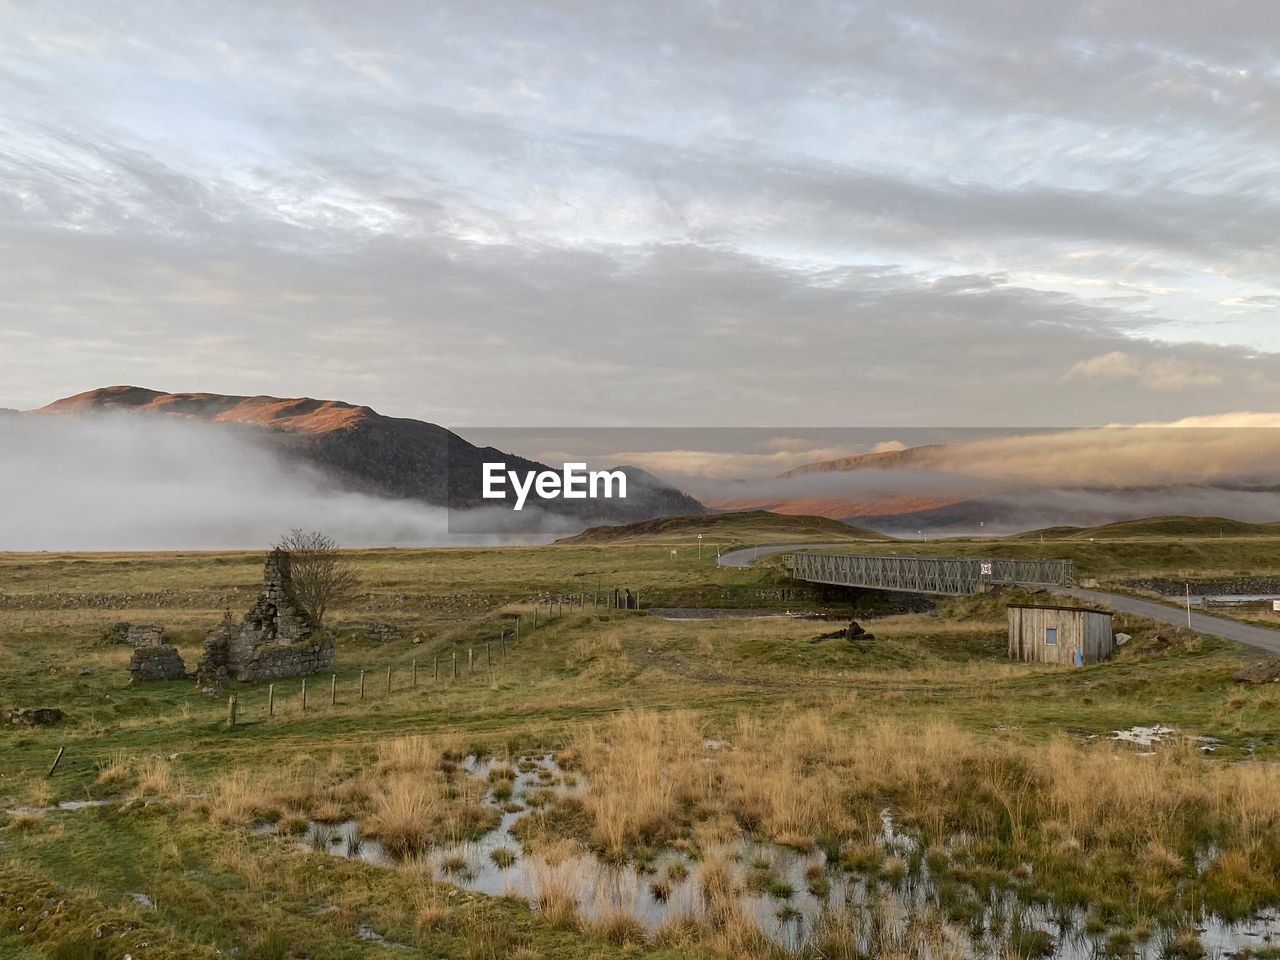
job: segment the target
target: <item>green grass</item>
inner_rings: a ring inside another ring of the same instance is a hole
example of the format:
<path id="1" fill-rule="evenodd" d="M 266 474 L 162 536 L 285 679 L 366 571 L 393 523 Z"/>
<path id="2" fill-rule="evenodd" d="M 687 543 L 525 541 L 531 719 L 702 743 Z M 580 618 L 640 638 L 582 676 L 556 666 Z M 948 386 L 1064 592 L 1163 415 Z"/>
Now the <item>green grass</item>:
<path id="1" fill-rule="evenodd" d="M 353 552 L 366 586 L 355 606 L 339 611 L 338 704 L 330 706 L 328 677 L 312 678 L 307 712 L 301 710 L 298 679 L 275 684 L 276 716 L 266 717 L 266 684 L 240 685 L 209 698 L 187 682 L 127 685 L 127 648 L 97 643 L 103 628 L 117 620 L 164 623 L 191 667 L 223 607 L 247 608 L 260 576 L 260 554 L 0 555 L 0 706 L 61 706 L 69 721 L 51 729 L 0 729 L 0 807 L 142 793 L 141 768 L 154 761 L 169 770 L 176 787 L 150 793 L 151 803 L 104 807 L 0 826 L 0 889 L 24 891 L 22 901 L 0 900 L 0 956 L 93 956 L 95 928 L 111 928 L 107 956 L 212 957 L 216 951 L 270 954 L 283 936 L 292 951 L 322 960 L 392 955 L 356 934 L 362 923 L 429 956 L 504 955 L 523 948 L 551 958 L 635 956 L 603 934 L 556 927 L 509 900 L 455 892 L 420 876 L 307 853 L 199 814 L 198 800 L 232 770 L 324 769 L 374 763 L 379 742 L 409 734 L 454 737 L 466 749 L 504 756 L 563 749 L 591 725 L 633 709 L 694 712 L 711 735 L 730 738 L 742 716 L 766 720 L 819 710 L 848 738 L 887 716 L 905 723 L 945 722 L 994 743 L 1043 744 L 1064 734 L 1080 742 L 1138 724 L 1164 723 L 1224 741 L 1216 756 L 1273 758 L 1280 743 L 1280 712 L 1268 688 L 1240 691 L 1229 679 L 1243 660 L 1234 646 L 1212 639 L 1160 648 L 1143 642 L 1156 628 L 1128 617 L 1116 624 L 1137 638 L 1114 661 L 1073 671 L 1006 662 L 1001 598 L 979 597 L 942 602 L 935 612 L 865 620 L 874 640 L 808 642 L 838 623 L 797 619 L 665 621 L 646 613 L 576 610 L 530 630 L 531 598 L 628 586 L 646 596 L 733 606 L 770 604 L 782 577 L 773 562 L 745 570 L 715 568 L 712 552 L 645 542 L 602 546 Z M 1207 541 L 1149 544 L 930 543 L 911 549 L 954 553 L 1070 550 L 1115 575 L 1185 563 L 1258 571 L 1276 560 L 1259 544 Z M 552 805 L 541 828 L 574 836 L 588 830 L 581 807 Z M 406 640 L 383 644 L 363 640 L 353 628 L 372 618 L 404 625 Z M 493 648 L 492 672 L 483 651 L 518 613 L 523 617 L 521 644 Z M 642 953 L 666 958 L 702 956 L 703 946 L 642 947 Z M 226 694 L 238 695 L 241 725 L 226 728 Z M 23 921 L 56 901 L 54 917 L 35 926 Z M 55 777 L 44 776 L 59 746 L 67 751 Z M 131 891 L 154 897 L 154 911 L 130 899 Z M 366 670 L 366 700 L 357 698 L 360 670 Z M 466 651 L 475 650 L 477 670 L 466 673 Z M 449 668 L 457 652 L 461 676 L 454 682 Z M 438 897 L 445 908 L 423 907 L 424 897 Z M 384 692 L 386 667 L 392 667 L 393 691 Z"/>

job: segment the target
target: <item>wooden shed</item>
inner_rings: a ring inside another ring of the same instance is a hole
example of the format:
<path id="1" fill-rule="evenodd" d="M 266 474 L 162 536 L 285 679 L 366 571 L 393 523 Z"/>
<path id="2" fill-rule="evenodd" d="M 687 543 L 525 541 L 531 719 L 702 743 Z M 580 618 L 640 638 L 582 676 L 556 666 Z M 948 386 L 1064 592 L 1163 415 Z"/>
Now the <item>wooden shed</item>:
<path id="1" fill-rule="evenodd" d="M 1008 609 L 1009 641 L 1009 657 L 1013 660 L 1074 665 L 1096 662 L 1110 657 L 1114 649 L 1111 612 L 1091 608 L 1066 606 L 1009 604 Z"/>

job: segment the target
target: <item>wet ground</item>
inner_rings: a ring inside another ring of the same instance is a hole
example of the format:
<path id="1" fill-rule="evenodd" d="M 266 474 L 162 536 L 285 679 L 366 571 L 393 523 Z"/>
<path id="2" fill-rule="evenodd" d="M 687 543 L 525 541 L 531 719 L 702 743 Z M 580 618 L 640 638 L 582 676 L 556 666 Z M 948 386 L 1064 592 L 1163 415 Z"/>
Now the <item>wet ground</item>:
<path id="1" fill-rule="evenodd" d="M 562 770 L 550 754 L 521 758 L 514 763 L 510 794 L 489 792 L 484 803 L 503 810 L 499 825 L 477 841 L 435 848 L 429 857 L 436 879 L 487 895 L 515 895 L 534 905 L 546 887 L 571 892 L 580 914 L 588 920 L 630 915 L 652 933 L 673 919 L 703 916 L 704 908 L 698 878 L 702 864 L 684 852 L 667 848 L 643 863 L 606 863 L 581 843 L 551 860 L 524 852 L 512 828 L 546 800 L 581 794 L 587 788 L 582 776 Z M 890 811 L 885 810 L 878 844 L 883 857 L 897 858 L 905 867 L 900 875 L 873 880 L 849 871 L 819 850 L 799 851 L 761 840 L 743 839 L 715 853 L 729 868 L 741 908 L 775 943 L 801 954 L 811 947 L 824 920 L 840 912 L 906 917 L 938 900 L 938 891 L 924 864 L 914 876 L 904 865 L 911 860 L 920 861 L 914 839 L 897 831 Z M 945 926 L 945 939 L 972 957 L 1001 955 L 1004 934 L 1013 927 L 1048 934 L 1053 945 L 1051 956 L 1065 960 L 1085 960 L 1102 955 L 1102 939 L 1085 933 L 1084 910 L 1064 915 L 1019 902 L 1015 892 L 994 893 L 969 923 Z M 1280 944 L 1280 917 L 1272 911 L 1241 924 L 1230 924 L 1210 918 L 1196 928 L 1208 957 L 1228 957 L 1248 946 L 1256 950 Z M 390 868 L 396 861 L 377 840 L 361 837 L 356 821 L 333 824 L 312 823 L 296 841 L 302 847 Z M 1156 960 L 1166 951 L 1160 934 L 1134 947 L 1133 957 Z M 468 756 L 463 766 L 467 774 L 487 782 L 495 761 Z M 727 744 L 707 741 L 708 758 Z M 259 832 L 274 832 L 274 825 L 262 824 Z"/>

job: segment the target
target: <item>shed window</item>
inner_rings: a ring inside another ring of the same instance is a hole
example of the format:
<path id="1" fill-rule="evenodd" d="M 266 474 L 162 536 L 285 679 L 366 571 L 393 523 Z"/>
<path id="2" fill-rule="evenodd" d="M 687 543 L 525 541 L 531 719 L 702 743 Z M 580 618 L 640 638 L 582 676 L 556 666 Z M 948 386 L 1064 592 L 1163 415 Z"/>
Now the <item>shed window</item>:
<path id="1" fill-rule="evenodd" d="M 1056 627 L 1048 627 L 1046 630 L 1045 644 L 1050 645 L 1057 645 L 1058 631 Z"/>

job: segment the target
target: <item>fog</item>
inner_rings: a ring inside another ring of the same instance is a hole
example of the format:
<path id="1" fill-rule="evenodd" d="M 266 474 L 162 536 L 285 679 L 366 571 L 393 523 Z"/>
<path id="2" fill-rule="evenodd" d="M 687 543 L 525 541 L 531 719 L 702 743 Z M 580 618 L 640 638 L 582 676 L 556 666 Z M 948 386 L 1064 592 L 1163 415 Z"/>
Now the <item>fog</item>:
<path id="1" fill-rule="evenodd" d="M 84 420 L 0 414 L 0 550 L 75 550 L 252 549 L 265 548 L 291 527 L 322 529 L 346 546 L 441 545 L 545 541 L 548 536 L 450 535 L 448 511 L 412 501 L 394 501 L 338 489 L 315 469 L 287 462 L 229 429 L 165 416 L 103 415 Z M 561 521 L 546 524 L 547 533 L 572 531 L 580 525 Z M 498 529 L 499 516 L 474 527 L 487 530 Z"/>

